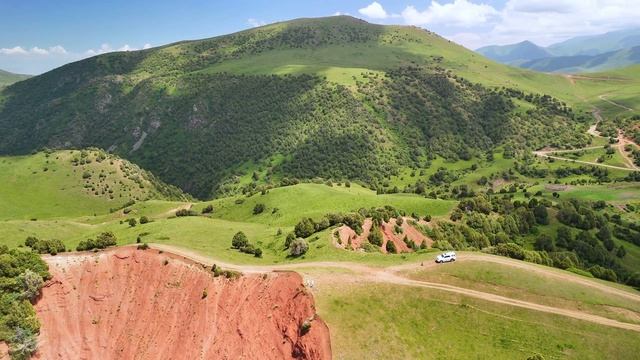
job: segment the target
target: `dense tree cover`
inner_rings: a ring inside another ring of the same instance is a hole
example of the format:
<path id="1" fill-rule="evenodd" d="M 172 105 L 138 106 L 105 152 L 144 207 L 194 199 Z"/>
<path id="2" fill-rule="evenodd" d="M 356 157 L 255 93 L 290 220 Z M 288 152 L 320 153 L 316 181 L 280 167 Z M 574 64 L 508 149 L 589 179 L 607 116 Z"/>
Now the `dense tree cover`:
<path id="1" fill-rule="evenodd" d="M 550 144 L 579 144 L 583 140 L 571 125 L 576 118 L 565 106 L 549 96 L 488 89 L 460 78 L 441 68 L 414 65 L 387 70 L 386 75 L 363 74 L 368 80 L 350 88 L 330 83 L 318 76 L 235 75 L 210 71 L 210 65 L 275 49 L 315 48 L 328 45 L 343 45 L 373 41 L 394 41 L 395 35 L 382 35 L 382 28 L 349 17 L 330 20 L 306 20 L 274 25 L 230 35 L 138 52 L 107 54 L 68 65 L 5 89 L 0 96 L 0 153 L 26 153 L 44 146 L 56 148 L 97 146 L 133 160 L 166 181 L 202 198 L 249 189 L 258 192 L 257 183 L 277 184 L 276 177 L 284 185 L 311 178 L 359 180 L 376 188 L 390 176 L 397 175 L 401 166 L 418 165 L 437 154 L 452 159 L 466 159 L 499 145 L 509 145 L 509 153 Z M 513 97 L 532 104 L 531 110 L 521 111 L 513 104 Z M 249 185 L 240 185 L 239 177 L 246 171 L 254 174 Z M 434 176 L 433 182 L 451 180 Z M 259 166 L 267 173 L 254 171 Z M 433 64 L 442 63 L 434 57 Z"/>
<path id="2" fill-rule="evenodd" d="M 614 238 L 625 241 L 634 242 L 640 240 L 640 226 L 634 223 L 622 221 L 619 216 L 612 216 L 603 210 L 606 205 L 603 201 L 589 202 L 572 199 L 553 205 L 550 201 L 533 197 L 526 201 L 513 201 L 507 196 L 495 196 L 489 197 L 482 195 L 460 201 L 458 208 L 452 215 L 453 222 L 440 221 L 427 231 L 434 240 L 434 247 L 442 249 L 483 249 L 492 253 L 564 269 L 575 268 L 590 272 L 593 276 L 608 280 L 622 282 L 638 287 L 637 269 L 626 266 L 619 260 L 627 254 L 624 246 L 616 245 Z M 551 220 L 551 207 L 557 220 L 562 223 L 555 234 L 543 230 Z M 535 250 L 526 250 L 525 245 L 532 240 Z"/>
<path id="3" fill-rule="evenodd" d="M 34 309 L 31 303 L 37 297 L 43 284 L 50 276 L 47 265 L 40 259 L 39 255 L 33 252 L 22 251 L 15 249 L 10 250 L 5 246 L 0 246 L 0 340 L 9 344 L 12 358 L 17 359 L 28 359 L 35 350 L 37 343 L 37 336 L 40 326 Z"/>

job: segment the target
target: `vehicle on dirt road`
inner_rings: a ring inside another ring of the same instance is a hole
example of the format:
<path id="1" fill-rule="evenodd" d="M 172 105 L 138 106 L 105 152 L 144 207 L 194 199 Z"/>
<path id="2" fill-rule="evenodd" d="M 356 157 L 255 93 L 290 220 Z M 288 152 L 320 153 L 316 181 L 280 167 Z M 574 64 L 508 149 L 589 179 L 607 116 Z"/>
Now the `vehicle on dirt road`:
<path id="1" fill-rule="evenodd" d="M 437 263 L 441 263 L 452 262 L 456 261 L 456 253 L 452 251 L 450 252 L 446 252 L 441 254 L 437 256 L 435 262 Z"/>

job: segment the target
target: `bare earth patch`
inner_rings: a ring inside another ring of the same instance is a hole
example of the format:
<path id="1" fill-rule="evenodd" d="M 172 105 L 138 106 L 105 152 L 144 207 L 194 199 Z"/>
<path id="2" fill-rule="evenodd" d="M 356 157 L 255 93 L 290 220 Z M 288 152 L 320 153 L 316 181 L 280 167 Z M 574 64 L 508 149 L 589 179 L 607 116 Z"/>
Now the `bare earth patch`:
<path id="1" fill-rule="evenodd" d="M 208 268 L 177 256 L 152 250 L 143 251 L 128 247 L 95 254 L 71 254 L 46 257 L 53 277 L 44 287 L 42 296 L 35 306 L 42 325 L 36 359 L 314 359 L 331 359 L 329 331 L 326 325 L 316 314 L 313 298 L 303 285 L 300 275 L 290 272 L 245 275 L 233 280 L 222 277 L 214 278 Z"/>

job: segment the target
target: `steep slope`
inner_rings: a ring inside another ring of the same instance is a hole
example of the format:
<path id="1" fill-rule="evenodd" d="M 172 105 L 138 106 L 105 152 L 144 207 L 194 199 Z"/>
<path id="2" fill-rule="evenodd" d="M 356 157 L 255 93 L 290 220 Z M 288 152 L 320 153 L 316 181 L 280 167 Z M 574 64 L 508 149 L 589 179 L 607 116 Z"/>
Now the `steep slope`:
<path id="1" fill-rule="evenodd" d="M 238 279 L 214 278 L 211 272 L 200 265 L 168 254 L 126 248 L 94 255 L 86 254 L 63 255 L 47 259 L 53 277 L 44 287 L 41 299 L 36 303 L 36 310 L 42 323 L 36 359 L 73 358 L 136 359 L 211 358 L 229 359 L 258 357 L 262 359 L 331 359 L 331 349 L 328 328 L 316 314 L 313 299 L 304 287 L 301 276 L 294 273 L 279 273 L 242 276 Z"/>
<path id="2" fill-rule="evenodd" d="M 0 69 L 0 88 L 10 85 L 19 81 L 21 81 L 27 79 L 31 77 L 30 75 L 16 74 L 5 71 Z"/>
<path id="3" fill-rule="evenodd" d="M 150 170 L 164 180 L 204 199 L 222 193 L 225 185 L 238 182 L 238 175 L 269 169 L 262 182 L 273 183 L 284 177 L 356 179 L 375 186 L 398 172 L 398 167 L 421 164 L 437 155 L 453 159 L 469 157 L 507 143 L 525 147 L 541 147 L 550 138 L 577 145 L 585 140 L 575 131 L 574 114 L 557 100 L 509 91 L 497 91 L 466 81 L 467 77 L 486 84 L 521 88 L 528 92 L 541 93 L 554 86 L 538 87 L 537 75 L 495 64 L 430 32 L 413 27 L 381 26 L 348 17 L 327 18 L 293 20 L 216 38 L 172 44 L 168 46 L 136 52 L 106 54 L 74 63 L 5 89 L 0 96 L 0 153 L 25 153 L 44 146 L 58 148 L 95 146 L 110 150 Z M 561 82 L 568 87 L 566 79 L 550 77 L 551 83 Z"/>
<path id="4" fill-rule="evenodd" d="M 548 57 L 551 55 L 547 50 L 529 41 L 524 41 L 516 44 L 501 46 L 488 46 L 477 49 L 477 52 L 493 60 L 503 63 L 510 64 L 514 64 Z"/>

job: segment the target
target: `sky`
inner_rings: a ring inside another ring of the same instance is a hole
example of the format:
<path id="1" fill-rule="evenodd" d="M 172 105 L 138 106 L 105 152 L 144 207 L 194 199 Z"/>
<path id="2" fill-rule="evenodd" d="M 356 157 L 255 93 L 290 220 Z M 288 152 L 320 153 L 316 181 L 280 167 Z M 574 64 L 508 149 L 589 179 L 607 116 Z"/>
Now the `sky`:
<path id="1" fill-rule="evenodd" d="M 356 17 L 375 23 L 413 25 L 425 28 L 472 49 L 487 45 L 513 43 L 528 40 L 544 46 L 576 36 L 598 34 L 640 25 L 640 0 L 362 0 L 235 0 L 231 1 L 209 0 L 112 0 L 106 1 L 72 0 L 0 0 L 0 69 L 18 73 L 38 74 L 73 61 L 111 51 L 130 51 L 185 40 L 212 37 L 274 22 L 303 17 L 318 17 L 342 14 Z"/>

